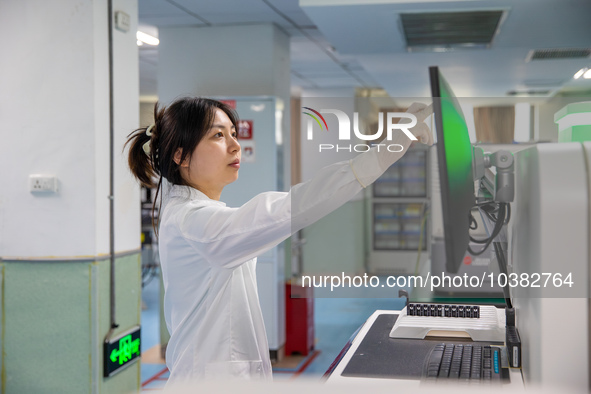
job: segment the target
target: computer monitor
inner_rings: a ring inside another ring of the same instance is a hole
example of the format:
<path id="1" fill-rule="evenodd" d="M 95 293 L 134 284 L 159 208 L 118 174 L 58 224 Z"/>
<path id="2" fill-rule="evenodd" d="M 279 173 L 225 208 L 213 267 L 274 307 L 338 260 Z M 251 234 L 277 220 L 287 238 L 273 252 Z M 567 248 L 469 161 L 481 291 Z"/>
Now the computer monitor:
<path id="1" fill-rule="evenodd" d="M 453 92 L 437 66 L 431 66 L 429 70 L 435 124 L 437 139 L 437 149 L 443 220 L 444 238 L 446 262 L 446 270 L 451 273 L 457 273 L 461 265 L 469 243 L 470 213 L 475 204 L 474 183 L 472 165 L 472 149 L 465 119 L 461 108 Z"/>

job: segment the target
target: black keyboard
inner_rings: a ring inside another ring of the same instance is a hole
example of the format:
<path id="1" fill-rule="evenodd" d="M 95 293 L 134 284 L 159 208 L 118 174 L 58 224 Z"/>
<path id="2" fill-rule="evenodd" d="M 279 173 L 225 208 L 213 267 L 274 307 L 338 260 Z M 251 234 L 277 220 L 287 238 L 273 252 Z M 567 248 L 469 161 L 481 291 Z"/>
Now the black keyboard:
<path id="1" fill-rule="evenodd" d="M 474 305 L 428 304 L 409 303 L 407 307 L 407 314 L 410 316 L 420 316 L 443 317 L 473 318 L 480 318 L 480 307 Z"/>
<path id="2" fill-rule="evenodd" d="M 460 344 L 442 343 L 436 345 L 429 355 L 425 368 L 424 375 L 427 381 L 451 380 L 468 381 L 482 380 L 489 381 L 500 381 L 501 377 L 501 354 L 500 349 L 489 345 L 481 344 Z"/>

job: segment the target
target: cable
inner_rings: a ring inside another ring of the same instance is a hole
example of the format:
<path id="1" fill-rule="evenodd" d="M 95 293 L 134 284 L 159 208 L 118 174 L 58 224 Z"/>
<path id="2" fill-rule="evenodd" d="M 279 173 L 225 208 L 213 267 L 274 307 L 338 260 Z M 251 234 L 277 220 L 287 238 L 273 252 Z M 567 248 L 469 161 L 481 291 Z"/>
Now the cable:
<path id="1" fill-rule="evenodd" d="M 482 254 L 486 251 L 488 247 L 500 232 L 502 227 L 505 223 L 506 217 L 506 203 L 501 203 L 498 208 L 499 212 L 497 218 L 494 219 L 495 225 L 493 232 L 490 237 L 484 240 L 479 240 L 471 238 L 472 242 L 479 243 L 484 243 L 484 247 L 478 251 L 474 251 L 469 245 L 467 249 L 473 256 L 477 256 Z"/>
<path id="2" fill-rule="evenodd" d="M 478 225 L 472 213 L 470 213 L 470 223 L 469 228 L 473 230 L 476 230 L 478 227 Z"/>
<path id="3" fill-rule="evenodd" d="M 143 288 L 149 284 L 158 274 L 158 264 L 154 263 L 150 264 L 149 264 L 142 268 L 142 288 Z"/>
<path id="4" fill-rule="evenodd" d="M 487 205 L 492 205 L 496 204 L 494 200 L 484 200 L 486 201 L 479 202 L 475 204 L 474 205 L 478 207 L 480 206 Z"/>
<path id="5" fill-rule="evenodd" d="M 496 203 L 492 200 L 488 200 L 488 201 L 479 202 L 474 205 L 475 207 L 479 207 L 485 213 L 489 219 L 496 222 L 496 218 L 491 217 L 491 216 L 485 207 L 489 206 L 494 206 L 495 208 L 493 212 L 498 209 L 498 204 Z M 470 214 L 470 229 L 475 230 L 478 228 L 478 224 L 473 215 L 471 211 Z"/>
<path id="6" fill-rule="evenodd" d="M 108 34 L 107 38 L 108 48 L 108 69 L 109 85 L 108 89 L 109 99 L 109 165 L 110 169 L 109 184 L 109 256 L 110 263 L 109 282 L 109 330 L 104 339 L 104 343 L 109 343 L 114 330 L 120 326 L 116 321 L 116 299 L 115 256 L 115 222 L 114 179 L 114 86 L 113 31 L 113 0 L 108 0 L 107 6 L 108 22 Z"/>
<path id="7" fill-rule="evenodd" d="M 494 247 L 500 272 L 508 277 L 508 271 L 507 264 L 504 253 L 501 246 L 500 242 L 494 242 L 493 247 Z M 505 299 L 506 304 L 508 308 L 512 308 L 510 296 L 508 281 L 503 288 L 503 292 Z"/>
<path id="8" fill-rule="evenodd" d="M 415 275 L 418 275 L 419 271 L 420 259 L 422 248 L 422 242 L 425 223 L 429 213 L 429 209 L 428 209 L 426 204 L 423 204 L 423 217 L 421 223 L 419 241 L 418 251 L 417 258 L 415 266 Z"/>
<path id="9" fill-rule="evenodd" d="M 490 210 L 490 212 L 486 209 L 484 205 L 481 207 L 481 211 L 493 222 L 495 222 L 495 229 L 497 229 L 497 217 L 495 217 L 490 213 L 493 212 L 498 211 L 499 207 L 499 204 L 496 204 L 494 208 Z M 470 235 L 470 240 L 475 243 L 483 244 L 488 243 L 490 239 L 495 237 L 494 232 L 496 231 L 493 231 L 493 235 L 491 235 L 491 237 L 484 239 L 477 239 L 471 236 Z M 470 213 L 471 219 L 475 221 L 474 217 L 473 217 L 472 213 Z M 473 229 L 477 228 L 477 225 L 476 225 Z"/>

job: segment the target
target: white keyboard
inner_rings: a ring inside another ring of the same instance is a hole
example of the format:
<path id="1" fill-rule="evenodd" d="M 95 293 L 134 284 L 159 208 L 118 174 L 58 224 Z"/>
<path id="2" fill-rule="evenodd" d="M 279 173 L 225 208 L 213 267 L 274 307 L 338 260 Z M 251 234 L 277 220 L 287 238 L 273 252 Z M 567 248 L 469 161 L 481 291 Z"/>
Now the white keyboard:
<path id="1" fill-rule="evenodd" d="M 423 339 L 428 336 L 447 337 L 468 337 L 475 341 L 505 342 L 505 311 L 492 306 L 459 305 L 441 304 L 425 304 L 411 303 L 401 311 L 390 333 L 391 338 Z"/>

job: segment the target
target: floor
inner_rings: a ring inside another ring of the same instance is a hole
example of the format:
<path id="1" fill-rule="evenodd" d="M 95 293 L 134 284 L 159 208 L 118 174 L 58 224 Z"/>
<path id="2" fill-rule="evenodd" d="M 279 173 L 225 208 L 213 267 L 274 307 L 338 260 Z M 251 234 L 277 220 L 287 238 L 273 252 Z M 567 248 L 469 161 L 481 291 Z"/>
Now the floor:
<path id="1" fill-rule="evenodd" d="M 285 380 L 305 378 L 309 380 L 321 379 L 324 374 L 355 332 L 376 309 L 399 310 L 403 307 L 404 300 L 396 298 L 316 298 L 314 306 L 315 337 L 316 337 L 315 351 L 306 357 L 301 357 L 289 368 L 274 368 L 274 380 Z M 142 295 L 143 300 L 141 341 L 143 351 L 142 356 L 141 373 L 142 393 L 161 392 L 169 375 L 165 364 L 159 363 L 154 356 L 157 352 L 160 340 L 159 327 L 159 279 L 155 278 L 145 285 Z M 397 294 L 398 290 L 392 289 L 392 295 Z"/>

